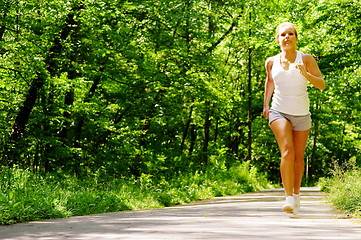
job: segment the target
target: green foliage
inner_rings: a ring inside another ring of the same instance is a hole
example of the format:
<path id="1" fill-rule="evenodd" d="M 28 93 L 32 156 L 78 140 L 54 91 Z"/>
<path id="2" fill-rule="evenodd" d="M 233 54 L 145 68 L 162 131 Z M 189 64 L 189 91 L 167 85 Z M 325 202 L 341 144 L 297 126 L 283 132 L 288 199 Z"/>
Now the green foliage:
<path id="1" fill-rule="evenodd" d="M 354 165 L 355 161 L 346 168 L 336 167 L 332 177 L 328 178 L 322 178 L 319 182 L 323 191 L 327 192 L 327 199 L 335 206 L 340 209 L 345 210 L 350 214 L 354 216 L 361 217 L 361 169 Z"/>
<path id="2" fill-rule="evenodd" d="M 9 224 L 21 222 L 54 218 L 59 218 L 98 213 L 112 212 L 135 209 L 156 208 L 187 203 L 192 201 L 206 199 L 217 196 L 233 195 L 271 187 L 266 179 L 247 163 L 234 167 L 229 171 L 218 169 L 215 175 L 215 168 L 203 173 L 199 172 L 195 174 L 181 174 L 169 179 L 144 174 L 136 179 L 102 178 L 96 176 L 83 180 L 67 175 L 55 177 L 51 175 L 42 177 L 27 170 L 22 170 L 18 168 L 2 168 L 0 172 L 0 224 Z"/>
<path id="3" fill-rule="evenodd" d="M 1 166 L 15 166 L 41 174 L 74 174 L 82 180 L 99 175 L 135 179 L 145 176 L 163 176 L 170 179 L 175 173 L 190 174 L 205 172 L 221 163 L 229 171 L 235 166 L 247 161 L 274 182 L 280 181 L 278 148 L 274 137 L 262 115 L 265 72 L 264 65 L 266 58 L 280 52 L 273 36 L 276 26 L 283 21 L 295 22 L 299 29 L 299 50 L 313 55 L 318 62 L 327 84 L 326 91 L 320 92 L 310 88 L 311 111 L 314 125 L 306 152 L 308 180 L 314 181 L 332 171 L 332 162 L 343 163 L 354 157 L 360 166 L 360 123 L 361 112 L 360 93 L 361 61 L 359 40 L 361 36 L 360 25 L 361 1 L 312 0 L 302 1 L 181 1 L 177 0 L 141 1 L 87 1 L 42 0 L 16 1 L 9 0 L 0 2 L 0 132 Z"/>
<path id="4" fill-rule="evenodd" d="M 35 220 L 64 217 L 70 216 L 69 212 L 64 210 L 55 200 L 55 195 L 57 191 L 57 187 L 56 184 L 49 184 L 28 171 L 19 169 L 12 169 L 2 168 L 0 176 L 1 183 L 0 186 L 0 209 L 1 207 L 0 222 L 5 224 Z"/>

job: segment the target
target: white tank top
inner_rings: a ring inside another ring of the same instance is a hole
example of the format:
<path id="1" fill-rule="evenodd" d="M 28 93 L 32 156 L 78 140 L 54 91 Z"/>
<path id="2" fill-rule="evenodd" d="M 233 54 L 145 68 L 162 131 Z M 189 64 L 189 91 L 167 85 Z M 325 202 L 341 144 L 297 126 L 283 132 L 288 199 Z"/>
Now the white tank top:
<path id="1" fill-rule="evenodd" d="M 302 58 L 302 53 L 297 50 L 297 56 L 295 62 L 290 65 L 288 71 L 283 69 L 280 63 L 280 54 L 276 55 L 275 60 L 272 67 L 271 73 L 274 81 L 275 87 L 274 93 L 272 99 L 272 103 L 271 108 L 280 112 L 292 115 L 299 116 L 303 116 L 309 114 L 309 100 L 307 90 L 308 80 L 304 76 L 300 74 L 300 70 L 295 68 L 295 64 L 299 62 L 303 63 Z"/>

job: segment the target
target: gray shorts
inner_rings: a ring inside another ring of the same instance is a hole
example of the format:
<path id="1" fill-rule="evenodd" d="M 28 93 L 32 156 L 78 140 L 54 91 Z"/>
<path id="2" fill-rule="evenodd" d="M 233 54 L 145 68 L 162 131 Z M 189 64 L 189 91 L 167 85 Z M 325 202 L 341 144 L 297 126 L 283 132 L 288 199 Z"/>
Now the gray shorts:
<path id="1" fill-rule="evenodd" d="M 280 112 L 273 109 L 270 109 L 269 116 L 269 124 L 278 119 L 285 119 L 291 122 L 294 131 L 305 131 L 310 129 L 311 127 L 311 114 L 309 113 L 308 115 L 302 116 L 296 116 L 283 113 Z"/>

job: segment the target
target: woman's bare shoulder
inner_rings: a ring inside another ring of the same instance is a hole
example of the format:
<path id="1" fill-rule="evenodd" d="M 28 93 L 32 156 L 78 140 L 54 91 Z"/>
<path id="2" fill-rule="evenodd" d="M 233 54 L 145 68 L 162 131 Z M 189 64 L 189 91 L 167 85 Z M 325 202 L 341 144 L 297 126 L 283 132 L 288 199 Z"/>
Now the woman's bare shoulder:
<path id="1" fill-rule="evenodd" d="M 305 62 L 314 62 L 315 61 L 314 57 L 310 54 L 308 54 L 302 53 L 302 61 Z"/>
<path id="2" fill-rule="evenodd" d="M 277 55 L 274 56 L 270 57 L 269 57 L 266 59 L 265 64 L 265 68 L 267 69 L 271 69 L 275 60 L 275 59 Z"/>

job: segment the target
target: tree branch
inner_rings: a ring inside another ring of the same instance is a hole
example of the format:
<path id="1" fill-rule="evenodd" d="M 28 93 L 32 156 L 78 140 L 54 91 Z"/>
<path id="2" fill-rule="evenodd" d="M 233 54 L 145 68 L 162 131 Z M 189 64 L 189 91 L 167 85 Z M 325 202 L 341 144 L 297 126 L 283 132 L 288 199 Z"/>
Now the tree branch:
<path id="1" fill-rule="evenodd" d="M 234 19 L 233 20 L 232 25 L 230 27 L 223 35 L 223 36 L 219 38 L 217 42 L 213 43 L 212 46 L 207 49 L 208 52 L 212 52 L 227 36 L 231 33 L 233 29 L 236 25 L 237 24 L 237 20 L 236 19 L 241 15 L 239 15 Z"/>

